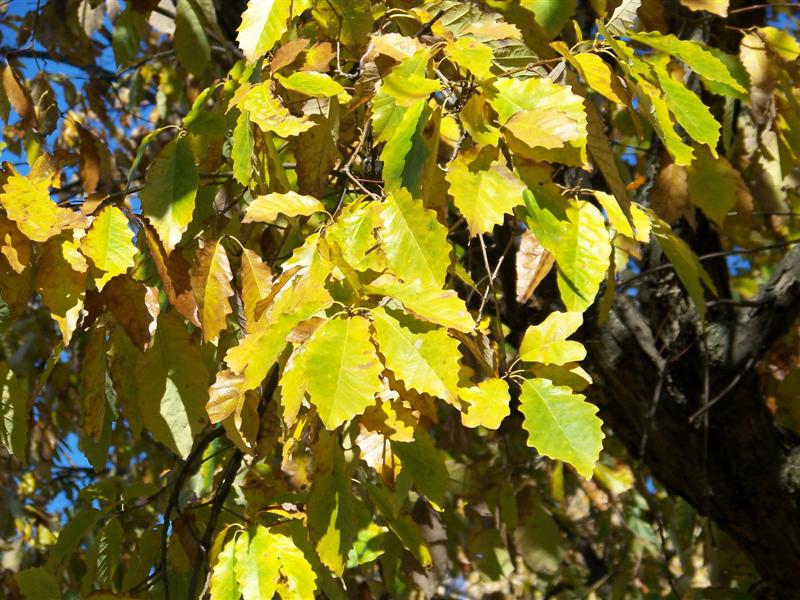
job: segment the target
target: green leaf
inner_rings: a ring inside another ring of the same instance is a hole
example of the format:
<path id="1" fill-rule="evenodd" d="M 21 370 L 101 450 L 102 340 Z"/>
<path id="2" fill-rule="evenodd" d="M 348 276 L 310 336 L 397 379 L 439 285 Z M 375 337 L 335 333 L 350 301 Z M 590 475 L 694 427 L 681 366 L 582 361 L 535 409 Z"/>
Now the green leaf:
<path id="1" fill-rule="evenodd" d="M 43 567 L 33 567 L 18 572 L 15 577 L 16 581 L 25 600 L 58 600 L 62 598 L 59 587 L 54 575 L 48 570 Z"/>
<path id="2" fill-rule="evenodd" d="M 273 537 L 267 528 L 262 526 L 256 526 L 254 530 L 240 535 L 236 541 L 234 570 L 239 587 L 244 600 L 272 599 L 277 591 L 281 564 L 281 558 L 275 551 L 273 544 Z"/>
<path id="3" fill-rule="evenodd" d="M 459 66 L 471 72 L 480 80 L 484 80 L 493 77 L 491 71 L 493 54 L 492 48 L 488 45 L 469 38 L 463 37 L 447 43 L 444 49 L 445 56 Z"/>
<path id="4" fill-rule="evenodd" d="M 459 389 L 459 397 L 468 405 L 466 413 L 461 413 L 461 421 L 464 426 L 472 428 L 481 426 L 494 430 L 498 429 L 504 418 L 510 414 L 509 404 L 510 400 L 508 385 L 504 380 L 497 378 L 491 378 L 481 382 L 476 386 Z"/>
<path id="5" fill-rule="evenodd" d="M 147 24 L 143 15 L 128 6 L 115 20 L 112 35 L 112 45 L 115 61 L 118 68 L 131 61 L 139 53 L 141 42 L 147 29 Z"/>
<path id="6" fill-rule="evenodd" d="M 424 131 L 431 112 L 427 100 L 421 100 L 406 110 L 398 123 L 393 129 L 391 138 L 385 145 L 381 153 L 380 158 L 383 163 L 382 174 L 386 190 L 392 192 L 404 187 L 416 195 L 421 195 L 422 189 L 422 180 L 425 162 L 428 157 L 428 152 L 425 142 Z"/>
<path id="7" fill-rule="evenodd" d="M 636 41 L 673 56 L 682 61 L 705 82 L 711 82 L 727 86 L 737 93 L 746 94 L 748 91 L 720 58 L 707 50 L 698 42 L 690 40 L 682 40 L 671 34 L 665 35 L 655 32 L 648 32 L 634 33 L 630 32 L 629 37 Z"/>
<path id="8" fill-rule="evenodd" d="M 184 457 L 191 451 L 194 436 L 200 432 L 207 422 L 205 407 L 208 397 L 209 378 L 199 346 L 191 342 L 186 324 L 175 312 L 160 314 L 152 345 L 138 361 L 136 371 L 139 384 L 139 402 L 144 426 L 153 434 L 154 439 Z"/>
<path id="9" fill-rule="evenodd" d="M 287 22 L 291 16 L 299 14 L 306 8 L 307 3 L 302 0 L 249 0 L 246 10 L 242 14 L 242 19 L 237 31 L 237 42 L 249 63 L 269 52 L 287 29 Z"/>
<path id="10" fill-rule="evenodd" d="M 361 413 L 375 401 L 375 396 L 382 388 L 380 377 L 382 367 L 370 340 L 369 323 L 364 317 L 355 316 L 348 318 L 335 318 L 324 323 L 306 342 L 306 359 L 307 387 L 311 401 L 317 408 L 318 413 L 325 427 L 330 431 Z"/>
<path id="11" fill-rule="evenodd" d="M 335 437 L 325 433 L 320 435 L 314 454 L 316 461 L 314 480 L 307 505 L 309 539 L 313 542 L 320 560 L 334 575 L 341 576 L 356 533 L 356 500 L 351 491 L 351 474 L 347 468 L 344 455 Z"/>
<path id="12" fill-rule="evenodd" d="M 144 186 L 140 193 L 143 214 L 154 227 L 167 253 L 171 253 L 190 224 L 195 207 L 195 202 L 199 180 L 193 156 L 185 137 L 181 135 L 165 146 L 148 169 Z"/>
<path id="13" fill-rule="evenodd" d="M 210 59 L 210 44 L 200 18 L 195 12 L 192 2 L 188 0 L 177 0 L 174 40 L 177 57 L 181 64 L 195 76 L 201 76 L 205 70 Z"/>
<path id="14" fill-rule="evenodd" d="M 211 600 L 240 600 L 241 594 L 236 575 L 236 564 L 237 560 L 236 551 L 237 541 L 236 537 L 232 537 L 223 547 L 222 551 L 218 554 L 216 563 L 213 565 L 210 580 L 210 596 Z"/>
<path id="15" fill-rule="evenodd" d="M 709 108 L 702 102 L 698 96 L 681 83 L 674 80 L 667 71 L 663 64 L 655 64 L 655 71 L 667 105 L 679 123 L 690 137 L 699 142 L 707 145 L 715 157 L 720 134 L 720 124 L 716 121 Z"/>
<path id="16" fill-rule="evenodd" d="M 433 210 L 425 209 L 421 200 L 416 200 L 405 190 L 397 190 L 394 194 L 389 194 L 383 203 L 379 218 L 380 226 L 379 233 L 389 269 L 401 280 L 410 283 L 418 279 L 422 284 L 442 288 L 450 262 L 450 246 L 447 240 L 447 228 L 438 221 Z"/>
<path id="17" fill-rule="evenodd" d="M 705 317 L 706 304 L 703 286 L 709 289 L 712 293 L 716 294 L 716 290 L 710 277 L 701 264 L 698 258 L 685 241 L 673 233 L 669 225 L 652 214 L 652 232 L 659 245 L 671 263 L 697 309 L 701 319 Z"/>
<path id="18" fill-rule="evenodd" d="M 83 254 L 92 261 L 93 266 L 104 273 L 95 279 L 98 290 L 102 290 L 106 283 L 113 277 L 126 273 L 129 268 L 135 266 L 135 258 L 139 252 L 134 243 L 134 235 L 129 225 L 127 217 L 120 209 L 109 204 L 96 216 L 87 234 L 80 242 L 80 249 Z"/>
<path id="19" fill-rule="evenodd" d="M 580 201 L 566 209 L 567 224 L 563 234 L 558 240 L 554 251 L 558 272 L 558 287 L 567 310 L 573 312 L 582 312 L 592 304 L 608 269 L 611 250 L 611 246 L 603 217 L 599 210 L 588 202 Z"/>
<path id="20" fill-rule="evenodd" d="M 580 342 L 565 340 L 580 327 L 583 321 L 581 312 L 551 312 L 540 325 L 530 326 L 525 332 L 519 351 L 521 360 L 528 362 L 535 362 L 544 364 L 561 365 L 571 362 L 578 362 L 584 359 L 586 355 L 586 350 Z"/>
<path id="21" fill-rule="evenodd" d="M 486 233 L 490 233 L 495 225 L 502 224 L 504 215 L 512 212 L 515 207 L 523 202 L 522 194 L 526 187 L 504 164 L 494 164 L 487 170 L 472 172 L 464 160 L 457 159 L 449 164 L 446 179 L 450 185 L 449 192 L 459 210 L 466 220 L 471 237 Z"/>
<path id="22" fill-rule="evenodd" d="M 312 97 L 320 98 L 337 96 L 345 92 L 344 88 L 327 74 L 310 71 L 297 71 L 286 77 L 278 74 L 274 77 L 286 88 Z"/>
<path id="23" fill-rule="evenodd" d="M 409 473 L 418 491 L 428 499 L 437 510 L 442 510 L 445 504 L 449 475 L 442 452 L 435 447 L 431 438 L 422 428 L 414 431 L 414 441 L 409 443 L 403 442 L 392 442 L 392 449 L 396 456 L 400 459 L 403 469 Z"/>
<path id="24" fill-rule="evenodd" d="M 197 249 L 194 263 L 190 271 L 192 289 L 197 303 L 204 341 L 216 341 L 219 335 L 226 327 L 226 317 L 233 312 L 229 299 L 235 294 L 231 282 L 233 277 L 229 260 L 225 249 L 219 240 L 205 242 L 204 246 Z"/>
<path id="25" fill-rule="evenodd" d="M 604 436 L 601 427 L 602 423 L 596 415 L 598 408 L 586 401 L 583 395 L 573 393 L 569 387 L 555 386 L 547 379 L 525 379 L 522 385 L 520 400 L 520 410 L 524 416 L 523 427 L 529 434 L 527 443 L 541 454 L 570 464 L 586 479 L 590 478 L 600 453 Z"/>
<path id="26" fill-rule="evenodd" d="M 52 571 L 59 567 L 61 563 L 75 552 L 89 531 L 100 517 L 102 513 L 94 509 L 87 509 L 76 512 L 62 529 L 55 544 L 50 551 L 47 561 L 47 568 Z"/>
<path id="27" fill-rule="evenodd" d="M 11 369 L 4 363 L 0 362 L 0 445 L 20 460 L 24 460 L 27 441 L 28 397 L 28 387 L 26 378 L 17 377 Z"/>
<path id="28" fill-rule="evenodd" d="M 254 150 L 254 140 L 250 123 L 250 116 L 247 111 L 242 110 L 237 119 L 232 138 L 231 157 L 233 161 L 233 174 L 235 179 L 245 187 L 249 187 L 253 169 L 252 159 Z"/>
<path id="29" fill-rule="evenodd" d="M 421 327 L 419 323 L 401 314 L 378 306 L 371 311 L 379 351 L 385 360 L 385 364 L 406 387 L 445 400 L 451 404 L 455 404 L 460 356 L 458 341 L 448 336 L 446 330 L 438 328 Z"/>
<path id="30" fill-rule="evenodd" d="M 111 588 L 120 561 L 123 532 L 122 526 L 116 517 L 112 517 L 99 531 L 94 541 L 93 553 L 96 558 L 95 581 L 100 587 Z"/>
<path id="31" fill-rule="evenodd" d="M 287 217 L 306 216 L 326 210 L 321 202 L 315 198 L 291 191 L 284 193 L 273 193 L 257 196 L 247 208 L 242 223 L 258 222 L 273 223 L 281 213 Z"/>
<path id="32" fill-rule="evenodd" d="M 520 5 L 533 13 L 536 23 L 544 33 L 547 40 L 551 39 L 556 36 L 569 21 L 576 11 L 577 0 L 561 0 L 558 2 L 542 2 L 539 0 L 521 0 Z"/>

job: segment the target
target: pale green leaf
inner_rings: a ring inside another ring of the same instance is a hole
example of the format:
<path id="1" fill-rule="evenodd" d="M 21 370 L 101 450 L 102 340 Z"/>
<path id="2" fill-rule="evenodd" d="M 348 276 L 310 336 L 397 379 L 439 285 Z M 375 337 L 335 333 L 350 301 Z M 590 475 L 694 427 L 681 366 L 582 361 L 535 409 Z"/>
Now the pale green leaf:
<path id="1" fill-rule="evenodd" d="M 168 254 L 172 252 L 191 222 L 194 210 L 198 184 L 198 176 L 193 156 L 185 137 L 181 136 L 172 141 L 164 147 L 148 169 L 144 186 L 139 195 L 141 200 L 143 213 L 156 231 Z"/>
<path id="2" fill-rule="evenodd" d="M 246 10 L 242 14 L 242 19 L 238 29 L 237 40 L 239 46 L 248 61 L 252 62 L 272 49 L 274 45 L 287 30 L 287 22 L 291 16 L 299 14 L 306 8 L 307 2 L 300 0 L 249 0 Z"/>
<path id="3" fill-rule="evenodd" d="M 95 580 L 100 586 L 108 588 L 112 587 L 114 576 L 120 563 L 121 549 L 123 534 L 122 526 L 116 517 L 112 517 L 100 530 L 94 540 L 93 554 L 96 558 Z"/>
<path id="4" fill-rule="evenodd" d="M 460 355 L 458 341 L 448 336 L 445 330 L 439 328 L 433 329 L 422 327 L 413 320 L 395 312 L 379 307 L 372 310 L 373 324 L 380 354 L 384 357 L 386 365 L 407 388 L 455 403 Z"/>
<path id="5" fill-rule="evenodd" d="M 253 600 L 272 599 L 278 587 L 280 564 L 280 557 L 272 546 L 273 537 L 267 528 L 259 525 L 255 528 L 255 532 L 241 534 L 236 542 L 234 569 L 239 588 L 244 600 Z"/>
<path id="6" fill-rule="evenodd" d="M 569 21 L 576 10 L 577 0 L 559 0 L 558 2 L 535 0 L 521 0 L 519 5 L 533 13 L 536 23 L 542 30 L 547 40 L 551 39 L 556 36 Z"/>
<path id="7" fill-rule="evenodd" d="M 599 210 L 588 202 L 580 201 L 566 209 L 567 225 L 563 234 L 557 242 L 554 253 L 558 270 L 558 286 L 563 301 L 568 311 L 581 312 L 593 303 L 600 286 L 604 279 L 609 265 L 611 246 L 603 217 Z"/>
<path id="8" fill-rule="evenodd" d="M 215 341 L 218 337 L 220 332 L 226 328 L 226 317 L 233 312 L 229 299 L 235 294 L 231 282 L 233 277 L 228 256 L 222 244 L 217 240 L 206 242 L 203 246 L 198 248 L 195 254 L 195 260 L 190 271 L 191 284 L 198 308 L 204 341 Z"/>
<path id="9" fill-rule="evenodd" d="M 221 552 L 218 554 L 216 563 L 212 566 L 210 581 L 210 600 L 240 600 L 241 593 L 236 575 L 236 564 L 237 560 L 236 551 L 237 539 L 233 537 L 226 542 Z"/>
<path id="10" fill-rule="evenodd" d="M 28 397 L 28 387 L 26 378 L 17 377 L 11 369 L 4 363 L 0 363 L 0 445 L 20 460 L 24 460 L 27 441 Z"/>
<path id="11" fill-rule="evenodd" d="M 281 597 L 285 600 L 289 598 L 295 600 L 313 600 L 315 591 L 317 587 L 317 577 L 311 565 L 300 548 L 299 549 L 290 536 L 275 532 L 271 537 L 271 551 L 281 558 L 281 573 L 287 580 L 285 585 L 279 587 Z"/>
<path id="12" fill-rule="evenodd" d="M 700 152 L 688 170 L 688 183 L 690 200 L 698 207 L 721 228 L 730 210 L 734 208 L 744 185 L 741 174 L 735 169 L 725 157 L 712 158 L 707 152 Z"/>
<path id="13" fill-rule="evenodd" d="M 469 38 L 463 37 L 454 41 L 448 42 L 444 49 L 445 54 L 448 58 L 459 66 L 470 71 L 480 80 L 491 78 L 493 76 L 491 72 L 493 54 L 492 48 L 488 45 Z"/>
<path id="14" fill-rule="evenodd" d="M 459 389 L 459 397 L 468 405 L 466 412 L 461 414 L 461 421 L 464 426 L 472 428 L 480 426 L 495 430 L 499 427 L 504 418 L 510 414 L 509 404 L 510 400 L 508 385 L 504 380 L 497 378 L 492 378 L 481 382 L 476 386 Z"/>
<path id="15" fill-rule="evenodd" d="M 576 332 L 583 322 L 582 313 L 578 312 L 551 312 L 540 325 L 529 326 L 524 335 L 520 348 L 520 358 L 525 361 L 545 364 L 562 365 L 571 362 L 578 362 L 584 359 L 586 355 L 586 350 L 580 342 L 565 339 Z"/>
<path id="16" fill-rule="evenodd" d="M 379 217 L 380 226 L 379 233 L 389 269 L 401 280 L 408 283 L 418 280 L 426 286 L 443 287 L 450 263 L 450 246 L 447 240 L 447 228 L 438 221 L 433 210 L 425 209 L 421 200 L 416 200 L 405 190 L 398 190 L 388 196 L 384 202 Z"/>
<path id="17" fill-rule="evenodd" d="M 364 317 L 355 316 L 348 318 L 337 318 L 324 323 L 307 341 L 306 358 L 307 388 L 311 402 L 317 407 L 318 414 L 326 428 L 332 430 L 361 413 L 375 401 L 375 396 L 382 388 L 380 377 L 382 367 L 370 339 L 369 322 Z"/>
<path id="18" fill-rule="evenodd" d="M 92 265 L 104 273 L 95 279 L 98 290 L 102 290 L 106 283 L 115 276 L 123 274 L 131 267 L 135 266 L 135 258 L 139 252 L 134 243 L 134 235 L 129 225 L 127 217 L 120 209 L 112 205 L 108 205 L 96 216 L 87 234 L 80 240 L 80 249 L 83 254 L 92 261 Z"/>
<path id="19" fill-rule="evenodd" d="M 395 191 L 403 187 L 407 188 L 412 194 L 421 195 L 425 162 L 428 157 L 428 149 L 425 142 L 424 131 L 431 112 L 427 100 L 422 100 L 405 111 L 401 119 L 393 129 L 391 139 L 385 144 L 380 156 L 383 163 L 382 176 L 387 191 Z"/>
<path id="20" fill-rule="evenodd" d="M 662 96 L 662 90 L 643 78 L 638 78 L 638 86 L 641 91 L 637 95 L 642 107 L 642 113 L 646 115 L 670 154 L 677 165 L 686 166 L 690 164 L 694 158 L 694 151 L 691 146 L 687 145 L 674 129 L 672 116 L 668 105 Z"/>
<path id="21" fill-rule="evenodd" d="M 449 192 L 468 225 L 471 237 L 486 233 L 490 233 L 495 225 L 502 224 L 504 215 L 511 213 L 514 208 L 523 202 L 523 193 L 525 186 L 505 165 L 497 163 L 488 169 L 472 172 L 464 160 L 457 159 L 449 164 L 446 179 L 450 185 Z"/>
<path id="22" fill-rule="evenodd" d="M 606 27 L 609 33 L 616 35 L 628 35 L 632 29 L 633 24 L 637 17 L 637 12 L 642 3 L 642 0 L 623 0 L 616 8 L 607 22 Z"/>
<path id="23" fill-rule="evenodd" d="M 315 198 L 291 191 L 284 193 L 273 193 L 257 196 L 247 208 L 242 223 L 258 222 L 273 223 L 281 213 L 287 217 L 306 216 L 326 210 L 321 202 Z"/>
<path id="24" fill-rule="evenodd" d="M 601 427 L 602 423 L 596 415 L 598 408 L 586 401 L 583 395 L 573 393 L 569 387 L 555 386 L 547 379 L 526 379 L 522 385 L 520 400 L 520 410 L 524 416 L 523 427 L 528 433 L 528 445 L 534 447 L 540 454 L 569 463 L 585 478 L 590 479 L 600 453 L 604 436 Z"/>
<path id="25" fill-rule="evenodd" d="M 205 407 L 208 397 L 209 378 L 200 348 L 191 341 L 186 323 L 175 312 L 161 313 L 151 347 L 139 359 L 136 370 L 139 384 L 139 402 L 144 426 L 151 432 L 156 440 L 184 457 L 190 452 L 193 442 L 193 436 L 199 433 L 207 422 Z"/>

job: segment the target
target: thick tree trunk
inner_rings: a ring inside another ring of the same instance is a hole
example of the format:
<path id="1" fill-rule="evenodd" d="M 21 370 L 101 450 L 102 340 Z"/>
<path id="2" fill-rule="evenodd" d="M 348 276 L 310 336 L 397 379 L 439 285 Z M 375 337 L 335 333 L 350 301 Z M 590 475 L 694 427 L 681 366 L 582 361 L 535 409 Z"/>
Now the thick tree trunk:
<path id="1" fill-rule="evenodd" d="M 643 457 L 648 468 L 670 491 L 677 493 L 734 537 L 764 579 L 766 598 L 800 598 L 800 496 L 798 454 L 788 436 L 777 429 L 761 395 L 758 376 L 753 365 L 776 339 L 788 330 L 800 311 L 800 247 L 788 252 L 770 283 L 761 290 L 750 308 L 722 314 L 709 313 L 705 349 L 699 335 L 688 341 L 685 333 L 666 346 L 655 335 L 666 328 L 663 320 L 651 323 L 644 316 L 648 302 L 620 296 L 605 327 L 589 332 L 590 360 L 605 397 L 601 412 L 604 422 L 623 441 L 633 456 Z M 679 328 L 693 329 L 686 314 Z M 707 411 L 701 411 L 708 400 L 717 400 Z M 708 372 L 710 392 L 704 392 Z"/>

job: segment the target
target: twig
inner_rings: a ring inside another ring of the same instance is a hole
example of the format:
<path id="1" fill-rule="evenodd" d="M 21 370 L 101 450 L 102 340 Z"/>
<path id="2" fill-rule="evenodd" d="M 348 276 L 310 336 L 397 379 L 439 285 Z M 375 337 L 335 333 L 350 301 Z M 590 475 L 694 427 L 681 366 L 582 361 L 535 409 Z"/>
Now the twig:
<path id="1" fill-rule="evenodd" d="M 756 4 L 729 10 L 728 13 L 729 15 L 768 8 L 787 7 L 800 8 L 800 4 L 796 2 L 778 2 L 774 3 Z"/>
<path id="2" fill-rule="evenodd" d="M 418 38 L 424 35 L 430 34 L 432 30 L 432 26 L 445 14 L 445 10 L 441 8 L 434 16 L 434 17 L 427 22 L 423 24 L 420 29 L 411 37 Z"/>
<path id="3" fill-rule="evenodd" d="M 689 422 L 692 423 L 699 417 L 708 413 L 712 407 L 725 397 L 738 383 L 746 372 L 750 369 L 754 360 L 751 358 L 734 376 L 726 386 L 717 395 L 702 406 L 689 417 Z"/>

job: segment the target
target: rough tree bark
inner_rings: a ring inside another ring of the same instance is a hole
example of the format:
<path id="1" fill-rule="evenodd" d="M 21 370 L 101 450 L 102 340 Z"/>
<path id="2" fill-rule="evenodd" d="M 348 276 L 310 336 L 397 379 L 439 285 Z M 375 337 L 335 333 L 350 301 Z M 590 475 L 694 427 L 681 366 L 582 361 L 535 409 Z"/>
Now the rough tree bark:
<path id="1" fill-rule="evenodd" d="M 602 391 L 601 414 L 605 423 L 671 492 L 677 493 L 734 537 L 763 578 L 765 598 L 800 598 L 800 499 L 798 482 L 798 443 L 777 428 L 763 400 L 755 364 L 779 337 L 786 333 L 800 312 L 800 248 L 795 248 L 784 257 L 769 283 L 762 288 L 750 306 L 709 311 L 705 345 L 695 317 L 688 310 L 670 317 L 671 323 L 646 317 L 653 299 L 618 298 L 607 325 L 587 331 L 594 374 Z M 658 335 L 671 325 L 682 331 L 670 344 L 663 344 Z M 708 401 L 717 401 L 709 409 L 703 410 Z"/>

